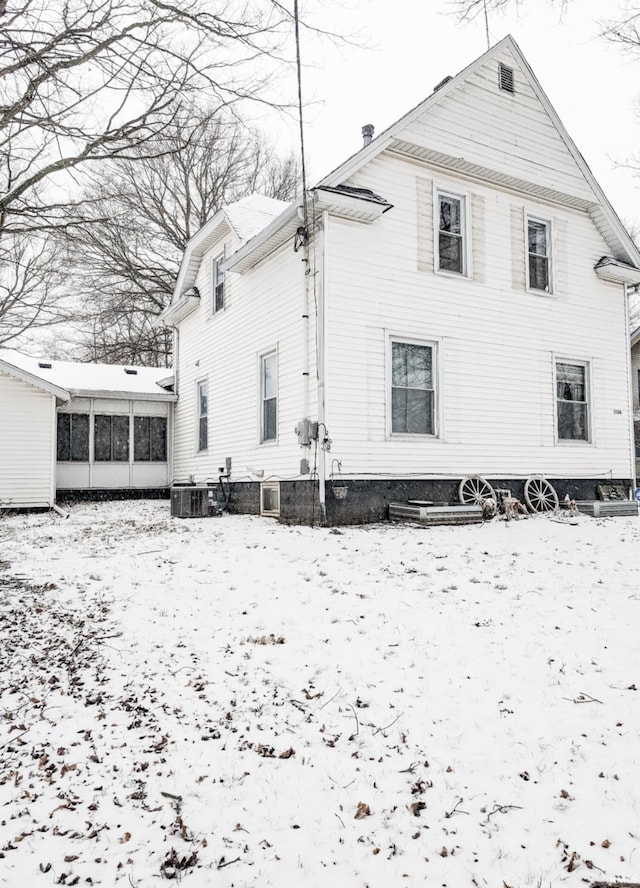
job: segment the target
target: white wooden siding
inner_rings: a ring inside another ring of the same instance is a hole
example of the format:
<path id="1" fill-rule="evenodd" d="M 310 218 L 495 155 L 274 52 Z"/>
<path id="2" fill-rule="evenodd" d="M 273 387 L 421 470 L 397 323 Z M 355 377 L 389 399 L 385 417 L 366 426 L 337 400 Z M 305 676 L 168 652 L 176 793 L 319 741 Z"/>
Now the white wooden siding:
<path id="1" fill-rule="evenodd" d="M 0 409 L 3 419 L 0 425 L 0 508 L 49 507 L 54 501 L 53 459 L 55 435 L 55 397 L 0 371 Z"/>
<path id="2" fill-rule="evenodd" d="M 424 182 L 431 177 L 434 187 L 455 188 L 455 180 L 424 167 L 421 188 L 416 189 L 416 164 L 382 155 L 350 180 L 350 184 L 371 188 L 392 202 L 395 208 L 370 227 L 332 219 L 329 231 L 330 268 L 327 285 L 327 423 L 333 443 L 332 456 L 341 459 L 344 474 L 402 475 L 461 475 L 475 473 L 512 476 L 540 473 L 559 476 L 628 476 L 630 464 L 623 288 L 598 281 L 592 267 L 608 249 L 586 213 L 545 205 L 476 183 L 470 185 L 477 206 L 484 206 L 483 225 L 474 224 L 472 233 L 473 279 L 425 271 L 420 259 L 425 236 L 415 229 L 421 210 L 415 204 L 430 191 Z M 390 335 L 439 342 L 441 426 L 439 437 L 390 436 L 387 423 L 388 375 L 385 360 Z M 590 362 L 593 442 L 556 442 L 553 370 L 555 356 Z M 514 238 L 514 218 L 523 226 L 526 211 L 553 218 L 557 291 L 552 296 L 524 290 L 525 238 Z M 479 276 L 476 253 L 485 255 Z"/>
<path id="3" fill-rule="evenodd" d="M 264 478 L 296 478 L 299 474 L 301 457 L 311 458 L 310 448 L 300 448 L 294 428 L 303 417 L 305 384 L 310 388 L 309 414 L 316 416 L 315 381 L 314 276 L 306 276 L 309 287 L 308 308 L 311 319 L 304 321 L 305 266 L 302 252 L 294 253 L 292 244 L 288 244 L 256 268 L 241 275 L 229 271 L 225 278 L 225 310 L 211 317 L 206 300 L 181 324 L 178 352 L 178 402 L 176 406 L 174 446 L 174 480 L 185 481 L 192 477 L 198 482 L 216 479 L 228 456 L 232 459 L 232 480 L 256 480 L 255 470 L 262 472 Z M 278 436 L 276 442 L 260 442 L 260 396 L 259 355 L 270 350 L 278 351 Z M 195 382 L 206 378 L 209 384 L 208 450 L 198 453 L 196 447 Z M 210 253 L 201 262 L 197 285 L 201 293 L 209 293 Z M 305 334 L 310 355 L 308 377 L 304 376 Z M 231 241 L 226 244 L 227 253 L 235 247 Z"/>
<path id="4" fill-rule="evenodd" d="M 461 82 L 434 107 L 403 131 L 399 138 L 493 170 L 587 200 L 593 200 L 593 195 L 582 173 L 549 117 L 545 108 L 521 73 L 518 63 L 506 46 L 500 59 L 490 58 L 469 78 Z M 512 95 L 498 88 L 498 65 L 500 61 L 514 69 L 515 91 Z"/>

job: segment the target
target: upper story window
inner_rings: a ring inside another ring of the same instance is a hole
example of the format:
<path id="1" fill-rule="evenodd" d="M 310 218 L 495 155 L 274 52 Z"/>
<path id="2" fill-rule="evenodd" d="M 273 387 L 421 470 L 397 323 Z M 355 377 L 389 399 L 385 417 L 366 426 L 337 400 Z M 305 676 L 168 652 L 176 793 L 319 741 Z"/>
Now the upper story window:
<path id="1" fill-rule="evenodd" d="M 553 292 L 552 283 L 551 226 L 549 222 L 527 216 L 527 273 L 529 289 L 543 291 L 549 293 Z"/>
<path id="2" fill-rule="evenodd" d="M 391 346 L 391 433 L 396 434 L 414 434 L 433 435 L 435 431 L 435 409 L 434 346 L 410 342 L 392 341 Z"/>
<path id="3" fill-rule="evenodd" d="M 197 418 L 198 422 L 197 431 L 197 445 L 198 451 L 204 451 L 208 449 L 208 381 L 202 381 L 197 384 Z"/>
<path id="4" fill-rule="evenodd" d="M 224 309 L 225 303 L 225 275 L 222 266 L 224 259 L 224 252 L 212 260 L 212 312 L 215 313 Z"/>
<path id="5" fill-rule="evenodd" d="M 556 361 L 556 391 L 558 440 L 565 440 L 589 441 L 589 404 L 588 381 L 588 365 L 584 363 L 572 363 L 565 361 Z"/>
<path id="6" fill-rule="evenodd" d="M 438 232 L 437 239 L 437 266 L 438 270 L 466 275 L 467 258 L 466 229 L 466 203 L 464 197 L 438 192 L 437 199 Z"/>
<path id="7" fill-rule="evenodd" d="M 261 442 L 277 439 L 277 355 L 275 351 L 261 357 Z"/>
<path id="8" fill-rule="evenodd" d="M 89 462 L 89 415 L 77 413 L 58 413 L 57 418 L 57 461 Z"/>

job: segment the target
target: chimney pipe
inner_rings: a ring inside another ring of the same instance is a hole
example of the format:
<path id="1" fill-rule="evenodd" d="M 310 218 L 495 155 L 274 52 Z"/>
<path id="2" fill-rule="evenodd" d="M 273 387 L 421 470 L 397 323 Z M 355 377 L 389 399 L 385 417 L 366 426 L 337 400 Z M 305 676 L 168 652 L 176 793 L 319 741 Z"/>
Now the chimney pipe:
<path id="1" fill-rule="evenodd" d="M 374 124 L 367 124 L 362 127 L 363 147 L 368 146 L 371 142 L 373 138 L 374 132 Z"/>

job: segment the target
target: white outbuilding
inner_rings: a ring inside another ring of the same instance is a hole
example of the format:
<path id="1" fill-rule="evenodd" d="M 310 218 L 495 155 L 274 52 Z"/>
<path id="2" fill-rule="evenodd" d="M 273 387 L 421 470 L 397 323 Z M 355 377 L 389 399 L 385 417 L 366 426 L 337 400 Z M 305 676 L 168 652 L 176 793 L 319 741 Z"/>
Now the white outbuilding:
<path id="1" fill-rule="evenodd" d="M 171 483 L 170 430 L 174 398 L 172 372 L 166 369 L 59 361 L 33 357 L 12 349 L 0 349 L 0 407 L 3 417 L 0 427 L 0 509 L 52 507 L 57 498 L 104 491 L 110 495 L 135 491 L 165 491 Z"/>

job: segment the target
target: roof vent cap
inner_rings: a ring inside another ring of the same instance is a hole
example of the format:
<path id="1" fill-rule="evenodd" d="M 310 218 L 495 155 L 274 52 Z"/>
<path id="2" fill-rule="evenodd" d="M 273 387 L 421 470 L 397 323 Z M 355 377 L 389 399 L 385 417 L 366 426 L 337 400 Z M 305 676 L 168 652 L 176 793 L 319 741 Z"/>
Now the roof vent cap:
<path id="1" fill-rule="evenodd" d="M 124 371 L 124 372 L 129 375 L 136 375 L 138 374 L 138 370 L 134 368 L 126 367 L 125 366 Z"/>
<path id="2" fill-rule="evenodd" d="M 436 85 L 433 89 L 434 92 L 438 91 L 441 88 L 454 78 L 450 75 L 449 75 L 444 78 L 438 83 Z"/>
<path id="3" fill-rule="evenodd" d="M 38 367 L 42 369 L 51 369 L 53 365 L 49 362 L 41 361 L 39 362 L 38 363 Z"/>
<path id="4" fill-rule="evenodd" d="M 371 142 L 373 138 L 375 128 L 373 124 L 367 124 L 362 127 L 361 131 L 363 139 L 363 147 L 368 146 Z"/>

